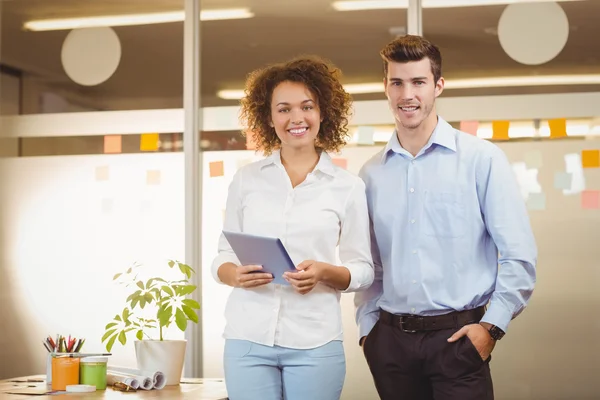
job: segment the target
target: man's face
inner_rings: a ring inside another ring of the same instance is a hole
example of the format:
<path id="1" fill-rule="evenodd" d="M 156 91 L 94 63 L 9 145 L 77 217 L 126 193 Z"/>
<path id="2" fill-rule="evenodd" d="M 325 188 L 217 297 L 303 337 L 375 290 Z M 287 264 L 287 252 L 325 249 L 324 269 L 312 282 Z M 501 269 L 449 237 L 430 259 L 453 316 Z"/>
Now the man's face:
<path id="1" fill-rule="evenodd" d="M 395 117 L 398 129 L 403 128 L 409 130 L 413 130 L 419 127 L 430 115 L 434 108 L 435 100 L 443 91 L 444 83 L 443 77 L 435 83 L 429 58 L 425 58 L 419 61 L 413 61 L 405 63 L 389 62 L 387 75 L 384 80 L 385 86 L 385 92 L 388 99 L 390 108 Z"/>

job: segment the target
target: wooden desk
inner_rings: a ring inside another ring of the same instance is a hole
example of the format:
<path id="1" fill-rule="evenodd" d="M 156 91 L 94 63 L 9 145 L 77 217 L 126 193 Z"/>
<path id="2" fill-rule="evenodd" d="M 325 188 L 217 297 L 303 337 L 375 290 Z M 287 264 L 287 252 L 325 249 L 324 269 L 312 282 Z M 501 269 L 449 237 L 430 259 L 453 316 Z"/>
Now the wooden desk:
<path id="1" fill-rule="evenodd" d="M 149 391 L 139 390 L 135 392 L 121 392 L 114 390 L 108 386 L 106 390 L 98 391 L 91 393 L 77 393 L 38 395 L 30 394 L 8 394 L 7 392 L 18 390 L 19 388 L 24 389 L 46 388 L 45 376 L 41 375 L 32 376 L 2 380 L 0 380 L 0 399 L 63 399 L 127 399 L 131 400 L 138 399 L 183 399 L 206 400 L 226 400 L 227 396 L 224 381 L 220 379 L 202 379 L 188 378 L 182 379 L 183 383 L 178 386 L 167 386 L 161 390 L 151 390 Z"/>

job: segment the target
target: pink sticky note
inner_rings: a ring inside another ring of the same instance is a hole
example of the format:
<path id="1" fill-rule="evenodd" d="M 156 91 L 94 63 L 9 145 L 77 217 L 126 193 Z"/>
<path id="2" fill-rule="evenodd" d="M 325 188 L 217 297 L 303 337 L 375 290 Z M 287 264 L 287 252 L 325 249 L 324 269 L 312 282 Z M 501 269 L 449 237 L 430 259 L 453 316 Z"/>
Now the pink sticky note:
<path id="1" fill-rule="evenodd" d="M 584 209 L 600 209 L 600 191 L 596 190 L 586 190 L 581 192 L 581 207 Z"/>
<path id="2" fill-rule="evenodd" d="M 471 135 L 477 136 L 478 124 L 480 123 L 477 121 L 461 121 L 460 124 L 460 130 L 466 133 L 473 134 Z"/>
<path id="3" fill-rule="evenodd" d="M 121 153 L 122 151 L 122 136 L 120 135 L 110 135 L 108 136 L 104 136 L 104 153 L 108 154 L 113 153 Z"/>
<path id="4" fill-rule="evenodd" d="M 347 159 L 343 158 L 333 158 L 332 160 L 333 164 L 338 166 L 344 169 L 347 169 Z"/>

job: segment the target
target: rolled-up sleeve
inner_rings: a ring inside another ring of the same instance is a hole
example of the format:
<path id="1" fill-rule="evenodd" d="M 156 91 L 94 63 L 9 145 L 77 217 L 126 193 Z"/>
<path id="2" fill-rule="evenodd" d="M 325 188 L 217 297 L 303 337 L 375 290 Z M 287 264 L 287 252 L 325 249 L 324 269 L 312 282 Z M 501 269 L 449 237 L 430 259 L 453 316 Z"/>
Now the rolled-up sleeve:
<path id="1" fill-rule="evenodd" d="M 242 201 L 242 192 L 241 188 L 242 180 L 242 173 L 243 169 L 239 169 L 235 174 L 229 187 L 224 219 L 223 230 L 235 232 L 242 232 L 242 223 L 243 219 L 241 203 Z M 239 266 L 240 262 L 223 234 L 221 233 L 218 244 L 218 254 L 215 258 L 212 263 L 211 269 L 213 277 L 217 282 L 223 284 L 218 275 L 218 270 L 220 266 L 229 262 Z"/>
<path id="2" fill-rule="evenodd" d="M 348 197 L 345 209 L 345 215 L 341 225 L 341 230 L 339 244 L 339 256 L 343 266 L 349 270 L 350 274 L 350 284 L 343 292 L 352 292 L 368 288 L 372 283 L 374 278 L 373 263 L 370 248 L 369 221 L 364 181 L 357 179 L 356 183 Z"/>

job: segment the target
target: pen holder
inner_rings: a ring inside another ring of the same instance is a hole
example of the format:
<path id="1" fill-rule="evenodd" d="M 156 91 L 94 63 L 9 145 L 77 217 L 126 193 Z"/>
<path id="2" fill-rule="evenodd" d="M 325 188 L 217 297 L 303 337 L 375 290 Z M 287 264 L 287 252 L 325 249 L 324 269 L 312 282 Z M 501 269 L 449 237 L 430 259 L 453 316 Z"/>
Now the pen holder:
<path id="1" fill-rule="evenodd" d="M 105 390 L 107 385 L 107 367 L 108 357 L 85 357 L 80 360 L 80 371 L 79 375 L 80 379 L 80 384 L 95 386 L 97 390 Z"/>
<path id="2" fill-rule="evenodd" d="M 52 360 L 52 382 L 51 386 L 52 390 L 64 391 L 68 385 L 75 385 L 79 384 L 79 358 L 61 357 L 54 357 Z"/>

